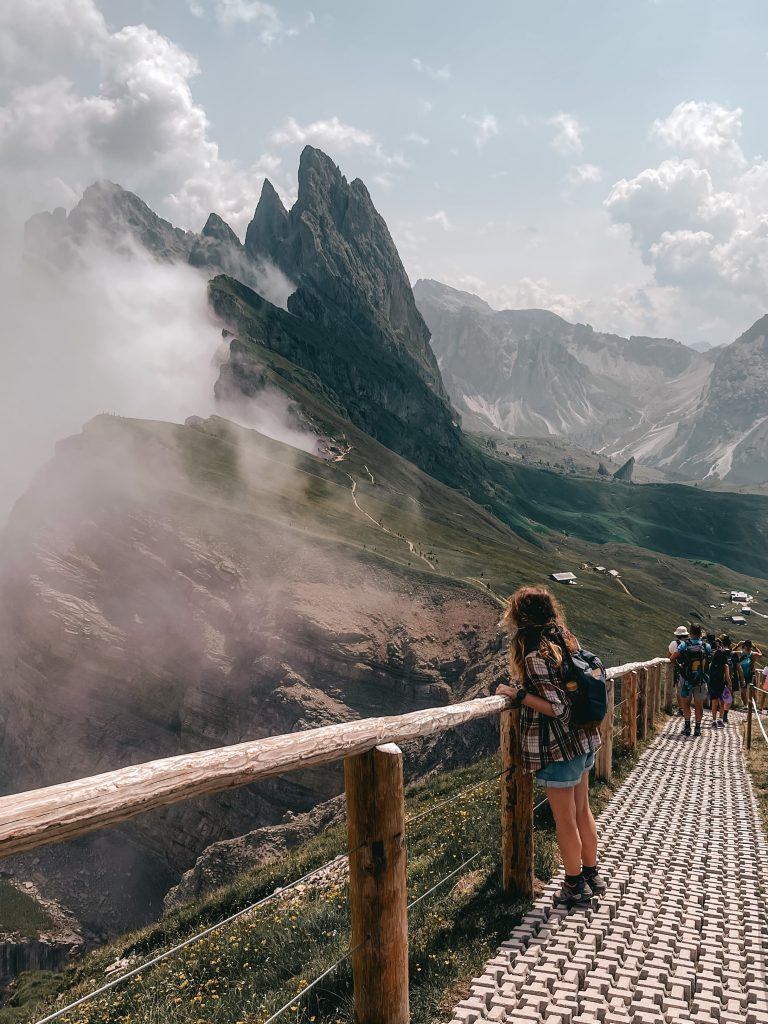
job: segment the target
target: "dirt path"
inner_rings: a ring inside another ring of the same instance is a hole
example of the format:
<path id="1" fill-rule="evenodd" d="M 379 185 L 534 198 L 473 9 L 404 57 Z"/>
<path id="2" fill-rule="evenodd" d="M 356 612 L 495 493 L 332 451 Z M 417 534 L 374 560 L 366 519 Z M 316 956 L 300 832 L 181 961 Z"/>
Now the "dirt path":
<path id="1" fill-rule="evenodd" d="M 380 521 L 378 521 L 360 506 L 356 496 L 357 482 L 350 473 L 346 474 L 351 482 L 351 496 L 356 509 L 363 515 L 378 529 L 384 533 L 398 540 L 402 540 L 408 547 L 411 554 L 421 559 L 434 572 L 435 568 L 426 556 L 417 551 L 414 542 L 397 534 L 383 525 Z M 369 475 L 373 481 L 373 478 L 368 470 Z"/>

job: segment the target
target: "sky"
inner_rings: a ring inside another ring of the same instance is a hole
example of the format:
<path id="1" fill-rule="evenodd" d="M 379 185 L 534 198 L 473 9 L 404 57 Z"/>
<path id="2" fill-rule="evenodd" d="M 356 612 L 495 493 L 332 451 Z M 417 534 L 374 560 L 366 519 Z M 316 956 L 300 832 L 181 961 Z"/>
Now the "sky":
<path id="1" fill-rule="evenodd" d="M 766 311 L 768 264 L 768 160 L 761 155 L 768 102 L 768 7 L 763 0 L 494 0 L 462 4 L 431 0 L 306 0 L 4 0 L 0 5 L 0 231 L 8 239 L 35 210 L 73 205 L 87 184 L 104 176 L 133 190 L 175 224 L 198 230 L 214 209 L 243 237 L 266 175 L 289 204 L 295 197 L 298 156 L 306 142 L 328 151 L 349 178 L 362 177 L 387 221 L 412 281 L 425 276 L 480 294 L 496 307 L 543 307 L 602 330 L 675 337 L 687 343 L 728 343 Z"/>

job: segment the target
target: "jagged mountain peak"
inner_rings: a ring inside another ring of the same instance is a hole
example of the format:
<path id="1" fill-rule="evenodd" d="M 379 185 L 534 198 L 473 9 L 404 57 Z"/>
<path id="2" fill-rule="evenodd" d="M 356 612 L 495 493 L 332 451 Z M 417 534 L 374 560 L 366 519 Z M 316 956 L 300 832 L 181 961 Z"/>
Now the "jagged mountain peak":
<path id="1" fill-rule="evenodd" d="M 287 213 L 272 185 L 265 181 L 257 209 L 246 235 L 246 250 L 250 256 L 270 259 L 298 287 L 289 300 L 289 310 L 298 316 L 325 326 L 349 322 L 354 329 L 396 350 L 441 398 L 446 398 L 437 364 L 429 343 L 429 331 L 417 309 L 410 283 L 385 221 L 377 211 L 363 182 L 357 179 L 349 183 L 333 160 L 322 151 L 308 145 L 301 153 L 296 204 Z"/>
<path id="2" fill-rule="evenodd" d="M 278 194 L 269 179 L 265 178 L 259 200 L 253 218 L 246 231 L 245 244 L 246 252 L 255 258 L 262 258 L 274 252 L 287 233 L 288 225 L 288 214 Z"/>
<path id="3" fill-rule="evenodd" d="M 210 238 L 218 242 L 239 247 L 240 242 L 236 234 L 226 221 L 213 211 L 209 216 L 203 228 L 201 233 L 203 237 Z"/>

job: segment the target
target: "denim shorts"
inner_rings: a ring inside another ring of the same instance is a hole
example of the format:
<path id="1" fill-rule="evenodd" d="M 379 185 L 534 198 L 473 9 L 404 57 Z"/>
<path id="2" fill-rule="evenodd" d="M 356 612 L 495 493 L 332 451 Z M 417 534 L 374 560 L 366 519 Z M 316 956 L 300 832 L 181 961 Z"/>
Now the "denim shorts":
<path id="1" fill-rule="evenodd" d="M 546 765 L 535 773 L 535 778 L 547 788 L 569 788 L 577 785 L 580 781 L 584 772 L 590 770 L 595 764 L 595 750 L 565 761 L 555 761 Z"/>

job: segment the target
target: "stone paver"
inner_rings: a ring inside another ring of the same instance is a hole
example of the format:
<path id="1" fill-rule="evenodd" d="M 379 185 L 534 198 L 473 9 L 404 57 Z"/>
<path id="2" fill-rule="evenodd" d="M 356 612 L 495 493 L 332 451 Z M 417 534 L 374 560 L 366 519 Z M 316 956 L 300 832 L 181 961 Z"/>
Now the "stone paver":
<path id="1" fill-rule="evenodd" d="M 473 983 L 469 996 L 455 1009 L 452 1024 L 486 1021 L 538 1024 L 675 1024 L 681 1022 L 768 1024 L 768 844 L 762 829 L 735 722 L 725 729 L 711 730 L 706 719 L 702 738 L 680 738 L 681 719 L 670 719 L 597 822 L 601 840 L 600 867 L 609 887 L 605 896 L 588 909 L 568 912 L 552 907 L 552 897 L 562 884 L 562 873 L 553 879 L 528 915 Z"/>

